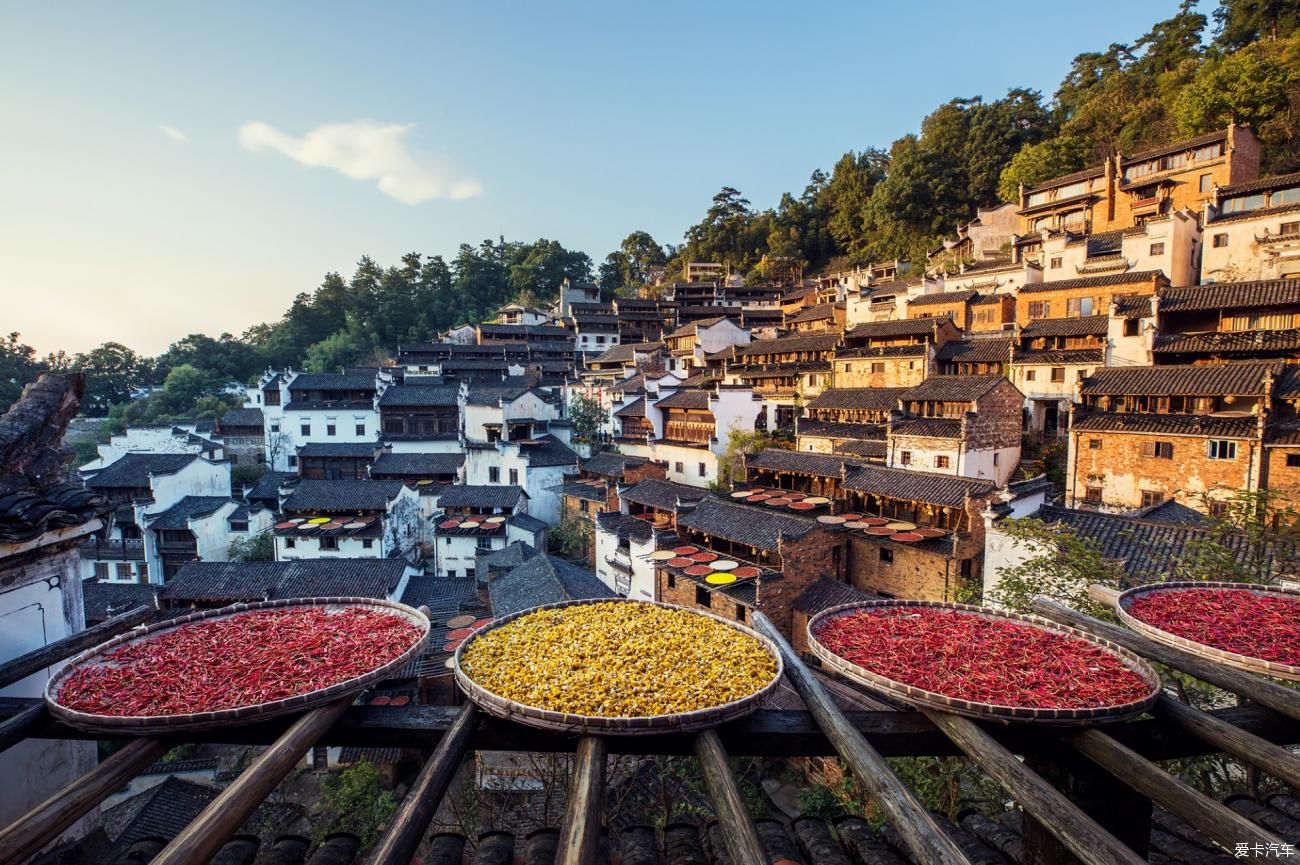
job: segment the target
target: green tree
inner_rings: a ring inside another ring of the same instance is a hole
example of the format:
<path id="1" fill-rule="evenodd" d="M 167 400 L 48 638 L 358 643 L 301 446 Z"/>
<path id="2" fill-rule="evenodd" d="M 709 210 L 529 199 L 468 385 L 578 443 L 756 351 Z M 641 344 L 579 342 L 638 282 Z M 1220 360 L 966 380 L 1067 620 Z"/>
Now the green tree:
<path id="1" fill-rule="evenodd" d="M 598 398 L 589 397 L 584 394 L 573 394 L 569 404 L 569 418 L 573 426 L 573 436 L 575 441 L 586 442 L 594 441 L 609 418 L 609 413 Z"/>
<path id="2" fill-rule="evenodd" d="M 1003 202 L 1019 203 L 1019 192 L 1021 183 L 1028 188 L 1046 180 L 1076 171 L 1083 168 L 1087 154 L 1087 144 L 1081 137 L 1063 134 L 1035 144 L 1027 145 L 1016 154 L 1001 172 L 998 185 L 998 196 Z"/>
<path id="3" fill-rule="evenodd" d="M 1221 0 L 1213 13 L 1216 29 L 1215 40 L 1216 46 L 1229 51 L 1236 50 L 1263 39 L 1278 40 L 1300 31 L 1300 5 L 1293 0 Z"/>
<path id="4" fill-rule="evenodd" d="M 246 539 L 233 539 L 230 543 L 228 549 L 228 560 L 235 562 L 267 562 L 274 561 L 274 542 L 271 533 L 263 532 Z"/>
<path id="5" fill-rule="evenodd" d="M 1295 73 L 1261 52 L 1248 47 L 1239 51 L 1205 62 L 1189 86 L 1185 87 L 1174 102 L 1173 115 L 1180 133 L 1190 136 L 1225 127 L 1231 122 L 1259 127 L 1288 111 L 1292 86 L 1295 81 Z"/>
<path id="6" fill-rule="evenodd" d="M 594 528 L 590 522 L 566 512 L 559 522 L 548 529 L 547 536 L 549 551 L 565 558 L 576 561 L 583 561 L 588 558 L 593 540 Z"/>
<path id="7" fill-rule="evenodd" d="M 729 432 L 726 450 L 719 459 L 718 476 L 715 486 L 720 491 L 729 491 L 734 483 L 741 478 L 744 472 L 744 460 L 746 456 L 755 455 L 768 448 L 792 449 L 792 444 L 788 439 L 778 438 L 767 432 L 733 429 Z"/>
<path id="8" fill-rule="evenodd" d="M 129 402 L 131 392 L 148 381 L 151 371 L 149 363 L 126 346 L 116 342 L 106 342 L 88 352 L 76 354 L 70 361 L 71 370 L 84 374 L 86 381 L 86 389 L 82 404 L 82 412 L 91 416 L 105 416 L 112 405 Z"/>
<path id="9" fill-rule="evenodd" d="M 1237 490 L 1226 501 L 1203 494 L 1201 498 L 1205 510 L 1209 511 L 1211 502 L 1220 506 L 1206 521 L 1205 530 L 1184 544 L 1175 567 L 1175 579 L 1264 583 L 1275 582 L 1280 575 L 1300 573 L 1300 511 L 1290 496 L 1276 491 Z"/>
<path id="10" fill-rule="evenodd" d="M 189 364 L 182 364 L 171 369 L 160 389 L 149 397 L 151 412 L 158 417 L 182 415 L 192 408 L 201 398 L 213 394 L 221 382 L 211 374 Z"/>
<path id="11" fill-rule="evenodd" d="M 1100 617 L 1110 617 L 1109 609 L 1091 599 L 1087 593 L 1089 585 L 1096 584 L 1117 588 L 1124 573 L 1120 564 L 1104 558 L 1097 541 L 1079 535 L 1067 526 L 1047 523 L 1031 518 L 1005 520 L 1000 528 L 1012 541 L 1013 548 L 1021 550 L 1025 557 L 1020 563 L 1001 570 L 993 589 L 986 593 L 984 600 L 1018 612 L 1031 612 L 1034 596 L 1045 595 L 1087 614 Z"/>
<path id="12" fill-rule="evenodd" d="M 322 799 L 323 819 L 316 821 L 319 839 L 336 832 L 347 832 L 361 838 L 363 848 L 369 848 L 378 838 L 380 832 L 391 818 L 397 806 L 393 796 L 382 788 L 380 772 L 375 766 L 364 760 L 330 776 L 324 781 Z"/>
<path id="13" fill-rule="evenodd" d="M 38 362 L 35 349 L 21 342 L 19 333 L 13 332 L 0 338 L 0 413 L 4 412 L 17 400 L 25 386 L 36 379 L 42 369 L 42 365 Z"/>

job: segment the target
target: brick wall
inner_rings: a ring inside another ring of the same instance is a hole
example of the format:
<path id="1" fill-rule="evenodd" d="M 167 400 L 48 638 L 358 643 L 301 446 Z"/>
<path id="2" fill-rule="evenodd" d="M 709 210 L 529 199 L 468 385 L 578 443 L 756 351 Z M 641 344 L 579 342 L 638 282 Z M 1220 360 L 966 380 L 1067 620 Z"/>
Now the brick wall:
<path id="1" fill-rule="evenodd" d="M 976 402 L 976 412 L 967 414 L 967 449 L 972 450 L 984 450 L 1015 447 L 1020 444 L 1024 399 L 1016 387 L 1004 379 Z"/>
<path id="2" fill-rule="evenodd" d="M 909 313 L 908 317 L 914 319 L 941 316 L 951 316 L 957 326 L 963 330 L 967 328 L 969 323 L 968 310 L 968 303 L 964 301 L 956 301 L 951 303 L 933 304 L 927 304 L 915 307 L 909 307 Z"/>
<path id="3" fill-rule="evenodd" d="M 960 537 L 956 555 L 949 556 L 896 544 L 884 544 L 856 534 L 850 536 L 848 551 L 848 582 L 860 590 L 886 594 L 897 598 L 954 601 L 962 584 L 961 559 L 970 559 L 971 584 L 979 583 L 983 551 L 983 540 L 970 535 Z M 882 559 L 881 550 L 892 554 L 893 562 Z"/>
<path id="4" fill-rule="evenodd" d="M 1015 297 L 1009 294 L 1000 296 L 997 304 L 981 305 L 971 307 L 969 322 L 966 326 L 970 333 L 981 333 L 1002 332 L 1004 323 L 1009 323 L 1015 320 Z M 990 310 L 994 310 L 993 320 L 985 322 L 978 321 L 978 312 Z"/>
<path id="5" fill-rule="evenodd" d="M 1069 318 L 1068 301 L 1074 299 L 1093 298 L 1093 315 L 1106 314 L 1114 297 L 1126 295 L 1149 295 L 1154 292 L 1151 280 L 1136 281 L 1138 282 L 1034 292 L 1021 292 L 1016 299 L 1016 321 L 1022 328 L 1034 321 L 1029 315 L 1030 303 L 1050 303 L 1047 314 L 1037 318 Z"/>
<path id="6" fill-rule="evenodd" d="M 927 374 L 928 361 L 925 356 L 902 358 L 853 358 L 833 361 L 834 387 L 841 388 L 881 387 L 886 388 L 916 386 L 924 380 Z M 873 372 L 877 364 L 882 365 L 881 371 Z"/>
<path id="7" fill-rule="evenodd" d="M 1267 448 L 1265 452 L 1266 465 L 1265 474 L 1267 489 L 1278 493 L 1294 502 L 1300 501 L 1300 466 L 1287 466 L 1288 456 L 1294 461 L 1300 461 L 1300 444 L 1292 446 L 1278 446 Z"/>
<path id="8" fill-rule="evenodd" d="M 647 462 L 641 465 L 625 467 L 622 484 L 631 485 L 646 479 L 666 479 L 666 467 L 663 463 Z"/>

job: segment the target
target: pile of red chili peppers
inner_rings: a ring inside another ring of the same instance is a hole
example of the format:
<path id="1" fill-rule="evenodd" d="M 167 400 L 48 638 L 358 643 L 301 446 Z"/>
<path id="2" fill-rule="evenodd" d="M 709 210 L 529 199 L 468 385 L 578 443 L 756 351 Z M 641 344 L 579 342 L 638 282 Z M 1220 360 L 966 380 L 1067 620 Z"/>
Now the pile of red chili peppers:
<path id="1" fill-rule="evenodd" d="M 1277 663 L 1300 666 L 1300 598 L 1271 593 L 1256 592 L 1244 589 L 1171 589 L 1151 592 L 1140 596 L 1125 608 L 1134 618 L 1182 638 L 1241 655 Z"/>
<path id="2" fill-rule="evenodd" d="M 250 706 L 312 692 L 370 672 L 400 656 L 420 638 L 420 630 L 402 617 L 354 607 L 332 614 L 318 607 L 287 610 L 262 610 L 182 625 L 150 639 L 125 644 L 94 659 L 68 677 L 55 697 L 62 706 L 88 713 L 113 716 L 167 716 Z"/>
<path id="3" fill-rule="evenodd" d="M 1151 686 L 1112 653 L 1087 641 L 1055 633 L 1029 625 L 954 610 L 910 607 L 889 607 L 840 615 L 822 623 L 815 636 L 825 648 L 870 672 L 907 685 L 976 703 L 1043 709 L 1103 708 L 1141 700 L 1150 694 Z"/>

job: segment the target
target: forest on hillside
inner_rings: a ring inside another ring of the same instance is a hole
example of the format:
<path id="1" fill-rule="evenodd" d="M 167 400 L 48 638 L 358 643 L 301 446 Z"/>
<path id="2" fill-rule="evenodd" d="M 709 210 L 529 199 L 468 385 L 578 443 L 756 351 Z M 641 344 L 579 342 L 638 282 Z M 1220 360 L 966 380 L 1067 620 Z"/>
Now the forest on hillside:
<path id="1" fill-rule="evenodd" d="M 16 334 L 0 339 L 0 407 L 6 407 L 42 369 L 79 371 L 87 375 L 86 413 L 113 416 L 117 425 L 217 414 L 231 401 L 220 390 L 229 381 L 245 382 L 269 366 L 329 370 L 345 365 L 383 362 L 400 342 L 432 339 L 454 324 L 483 321 L 505 302 L 549 302 L 563 279 L 598 283 L 607 296 L 637 289 L 653 270 L 677 278 L 687 261 L 719 262 L 757 282 L 794 263 L 808 274 L 897 258 L 918 259 L 983 206 L 1017 200 L 1019 187 L 1102 162 L 1106 157 L 1222 128 L 1231 122 L 1251 124 L 1263 145 L 1267 174 L 1300 169 L 1300 0 L 1221 0 L 1205 15 L 1194 0 L 1184 0 L 1175 14 L 1131 41 L 1079 55 L 1050 99 L 1032 88 L 1014 88 L 1000 98 L 960 97 L 940 105 L 921 121 L 919 130 L 888 145 L 847 151 L 829 170 L 815 169 L 803 191 L 786 193 L 774 208 L 757 209 L 735 188 L 724 186 L 678 244 L 661 244 L 644 231 L 633 231 L 597 266 L 588 255 L 544 238 L 530 244 L 501 239 L 461 245 L 453 258 L 412 252 L 388 267 L 363 256 L 350 278 L 330 272 L 313 291 L 299 293 L 279 321 L 253 325 L 241 335 L 185 335 L 156 358 L 141 357 L 122 343 L 108 342 L 86 353 L 39 355 Z M 165 385 L 150 398 L 128 404 L 131 392 L 144 383 Z"/>

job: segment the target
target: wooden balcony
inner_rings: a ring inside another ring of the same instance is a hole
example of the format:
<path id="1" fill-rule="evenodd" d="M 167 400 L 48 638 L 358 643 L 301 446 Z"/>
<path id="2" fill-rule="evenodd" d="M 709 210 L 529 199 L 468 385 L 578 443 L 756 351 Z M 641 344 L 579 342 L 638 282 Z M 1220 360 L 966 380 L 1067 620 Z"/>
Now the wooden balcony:
<path id="1" fill-rule="evenodd" d="M 709 445 L 714 437 L 715 425 L 711 423 L 680 421 L 669 421 L 665 427 L 664 441 L 704 446 Z"/>

